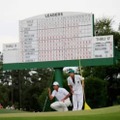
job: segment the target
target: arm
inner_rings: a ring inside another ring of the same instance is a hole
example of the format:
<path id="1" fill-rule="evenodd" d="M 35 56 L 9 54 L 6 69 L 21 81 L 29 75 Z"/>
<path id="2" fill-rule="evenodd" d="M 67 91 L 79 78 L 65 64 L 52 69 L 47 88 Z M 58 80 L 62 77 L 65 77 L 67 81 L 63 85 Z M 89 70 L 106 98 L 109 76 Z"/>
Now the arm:
<path id="1" fill-rule="evenodd" d="M 84 80 L 81 81 L 83 94 L 84 102 L 86 101 L 84 88 L 85 87 Z"/>
<path id="2" fill-rule="evenodd" d="M 69 99 L 70 94 L 66 95 L 61 101 L 65 102 L 63 101 L 66 100 L 68 97 Z"/>
<path id="3" fill-rule="evenodd" d="M 72 85 L 70 83 L 70 77 L 67 78 L 68 85 L 70 89 L 71 94 L 73 94 L 74 93 Z"/>
<path id="4" fill-rule="evenodd" d="M 54 98 L 51 94 L 51 90 L 52 89 L 48 88 L 48 95 L 50 100 L 52 100 Z"/>
<path id="5" fill-rule="evenodd" d="M 84 89 L 84 85 L 85 87 L 84 81 L 84 77 L 80 76 L 80 78 L 83 91 Z"/>
<path id="6" fill-rule="evenodd" d="M 72 94 L 74 93 L 73 89 L 71 85 L 68 85 Z"/>
<path id="7" fill-rule="evenodd" d="M 84 89 L 85 83 L 84 85 L 84 80 L 81 81 L 83 91 L 84 93 Z"/>
<path id="8" fill-rule="evenodd" d="M 84 100 L 85 98 L 84 88 L 85 86 L 84 81 L 84 77 L 80 76 L 79 75 L 80 78 L 82 89 Z"/>

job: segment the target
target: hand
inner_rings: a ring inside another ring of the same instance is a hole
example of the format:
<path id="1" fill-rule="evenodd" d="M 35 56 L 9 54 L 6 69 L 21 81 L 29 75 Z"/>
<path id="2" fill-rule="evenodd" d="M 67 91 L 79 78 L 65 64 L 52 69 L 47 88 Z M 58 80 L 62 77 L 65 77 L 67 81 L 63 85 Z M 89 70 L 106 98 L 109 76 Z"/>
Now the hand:
<path id="1" fill-rule="evenodd" d="M 71 92 L 72 96 L 74 93 L 74 91 L 72 89 Z"/>
<path id="2" fill-rule="evenodd" d="M 61 101 L 64 102 L 66 100 L 62 99 Z"/>
<path id="3" fill-rule="evenodd" d="M 51 89 L 49 88 L 48 87 L 48 92 L 51 93 Z"/>

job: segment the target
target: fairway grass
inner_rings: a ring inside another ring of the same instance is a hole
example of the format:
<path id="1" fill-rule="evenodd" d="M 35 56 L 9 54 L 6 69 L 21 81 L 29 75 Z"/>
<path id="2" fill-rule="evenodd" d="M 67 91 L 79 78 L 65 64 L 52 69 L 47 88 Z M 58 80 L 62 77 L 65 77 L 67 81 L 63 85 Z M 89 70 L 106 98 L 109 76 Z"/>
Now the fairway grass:
<path id="1" fill-rule="evenodd" d="M 72 112 L 74 111 L 64 112 L 47 112 L 31 113 L 26 112 L 24 113 L 4 113 L 0 114 L 0 120 L 89 120 L 87 119 L 92 120 L 120 120 L 120 106 L 113 106 L 115 107 L 110 107 L 98 109 L 90 110 L 80 111 L 76 111 Z"/>

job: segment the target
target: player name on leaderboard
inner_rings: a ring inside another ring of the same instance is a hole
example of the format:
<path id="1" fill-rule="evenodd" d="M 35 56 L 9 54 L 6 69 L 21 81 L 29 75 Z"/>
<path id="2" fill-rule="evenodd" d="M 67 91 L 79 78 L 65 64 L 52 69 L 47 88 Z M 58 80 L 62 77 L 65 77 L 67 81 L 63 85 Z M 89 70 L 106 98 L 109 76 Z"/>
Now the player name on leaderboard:
<path id="1" fill-rule="evenodd" d="M 22 62 L 28 62 L 43 61 L 47 61 L 66 60 L 83 59 L 92 58 L 93 56 L 92 50 L 93 28 L 93 14 L 83 13 L 72 13 L 66 12 L 64 13 L 55 13 L 42 15 L 30 18 L 23 20 L 20 21 L 20 42 L 22 49 Z"/>

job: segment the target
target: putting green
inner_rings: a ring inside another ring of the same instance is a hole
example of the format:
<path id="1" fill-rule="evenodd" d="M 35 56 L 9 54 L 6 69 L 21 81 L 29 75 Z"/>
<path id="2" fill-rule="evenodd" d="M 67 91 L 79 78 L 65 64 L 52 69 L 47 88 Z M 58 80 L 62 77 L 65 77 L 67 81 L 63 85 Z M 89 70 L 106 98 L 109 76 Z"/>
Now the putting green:
<path id="1" fill-rule="evenodd" d="M 74 111 L 64 112 L 47 112 L 31 113 L 26 112 L 24 113 L 4 113 L 0 114 L 0 120 L 63 120 L 61 119 L 68 120 L 89 120 L 87 119 L 92 120 L 114 120 L 112 119 L 116 120 L 120 119 L 120 106 L 113 106 L 115 107 L 110 107 L 98 109 L 90 110 L 80 111 L 76 111 L 72 112 Z"/>

